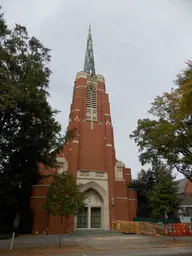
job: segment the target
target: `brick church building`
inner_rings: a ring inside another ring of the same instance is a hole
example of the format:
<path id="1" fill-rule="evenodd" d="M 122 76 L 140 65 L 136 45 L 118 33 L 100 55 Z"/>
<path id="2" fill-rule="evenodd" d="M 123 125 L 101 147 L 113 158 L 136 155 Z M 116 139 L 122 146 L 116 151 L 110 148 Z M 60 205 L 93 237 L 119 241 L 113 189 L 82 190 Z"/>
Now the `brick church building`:
<path id="1" fill-rule="evenodd" d="M 57 159 L 59 163 L 59 169 L 50 169 L 40 166 L 41 172 L 45 174 L 53 174 L 57 172 L 64 172 L 69 171 L 75 176 L 78 184 L 84 184 L 82 189 L 86 194 L 86 209 L 78 215 L 69 219 L 66 227 L 64 222 L 63 231 L 68 232 L 79 229 L 110 229 L 112 220 L 132 220 L 136 216 L 137 202 L 136 192 L 132 189 L 128 189 L 127 186 L 131 181 L 131 169 L 125 167 L 124 163 L 116 159 L 112 121 L 110 110 L 109 96 L 106 91 L 106 86 L 104 76 L 96 74 L 95 69 L 91 31 L 89 27 L 84 67 L 84 71 L 78 72 L 75 79 L 72 102 L 70 109 L 68 129 L 76 127 L 76 137 L 64 147 Z M 49 234 L 55 234 L 60 232 L 60 218 L 46 215 L 43 210 L 42 206 L 45 200 L 47 191 L 51 180 L 42 180 L 39 185 L 33 186 L 31 200 L 31 207 L 34 216 L 33 225 L 33 233 L 42 233 L 47 229 Z"/>

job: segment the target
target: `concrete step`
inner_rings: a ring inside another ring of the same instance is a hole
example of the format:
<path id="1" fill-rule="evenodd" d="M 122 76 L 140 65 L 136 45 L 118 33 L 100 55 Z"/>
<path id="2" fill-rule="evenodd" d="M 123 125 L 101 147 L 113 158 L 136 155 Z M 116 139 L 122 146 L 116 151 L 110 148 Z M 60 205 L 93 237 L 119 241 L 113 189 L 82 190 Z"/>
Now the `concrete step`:
<path id="1" fill-rule="evenodd" d="M 116 236 L 123 235 L 123 234 L 115 230 L 108 230 L 96 229 L 92 229 L 90 230 L 75 230 L 74 232 L 67 234 L 69 236 L 78 237 L 95 236 Z"/>

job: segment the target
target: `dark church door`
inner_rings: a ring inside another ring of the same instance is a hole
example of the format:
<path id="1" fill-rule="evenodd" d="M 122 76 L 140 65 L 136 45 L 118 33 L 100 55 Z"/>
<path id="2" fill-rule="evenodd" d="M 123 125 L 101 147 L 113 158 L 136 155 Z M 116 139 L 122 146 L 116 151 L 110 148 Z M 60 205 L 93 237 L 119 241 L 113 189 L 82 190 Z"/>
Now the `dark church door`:
<path id="1" fill-rule="evenodd" d="M 92 207 L 91 210 L 91 228 L 101 228 L 101 208 L 99 207 Z"/>

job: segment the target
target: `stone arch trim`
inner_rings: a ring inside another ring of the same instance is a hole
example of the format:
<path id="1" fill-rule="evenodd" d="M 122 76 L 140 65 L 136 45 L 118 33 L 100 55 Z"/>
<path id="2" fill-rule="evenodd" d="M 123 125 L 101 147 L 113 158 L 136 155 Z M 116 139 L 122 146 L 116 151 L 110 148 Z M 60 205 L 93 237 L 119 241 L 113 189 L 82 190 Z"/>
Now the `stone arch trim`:
<path id="1" fill-rule="evenodd" d="M 91 181 L 92 182 L 89 182 L 84 185 L 83 186 L 81 189 L 82 192 L 84 192 L 88 190 L 89 189 L 94 189 L 97 193 L 98 191 L 98 193 L 102 198 L 103 199 L 106 193 L 106 192 L 100 185 L 95 182 Z"/>

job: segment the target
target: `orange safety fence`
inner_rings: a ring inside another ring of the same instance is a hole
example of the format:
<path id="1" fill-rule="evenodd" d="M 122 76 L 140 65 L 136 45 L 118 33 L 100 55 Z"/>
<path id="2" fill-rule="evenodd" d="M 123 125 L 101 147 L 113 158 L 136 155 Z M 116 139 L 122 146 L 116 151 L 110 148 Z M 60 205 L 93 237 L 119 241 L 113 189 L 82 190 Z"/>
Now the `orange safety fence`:
<path id="1" fill-rule="evenodd" d="M 111 229 L 113 229 L 125 234 L 138 234 L 149 235 L 155 237 L 158 235 L 170 236 L 174 235 L 175 236 L 192 236 L 192 224 L 185 224 L 181 223 L 167 224 L 166 225 L 160 224 L 156 224 L 148 222 L 142 222 L 124 221 L 120 221 L 116 220 L 118 221 L 112 221 L 111 224 Z"/>
<path id="2" fill-rule="evenodd" d="M 164 235 L 167 236 L 173 236 L 171 235 L 178 236 L 192 236 L 192 225 L 190 224 L 179 223 L 175 223 L 173 224 L 169 224 L 165 225 L 164 231 Z"/>

